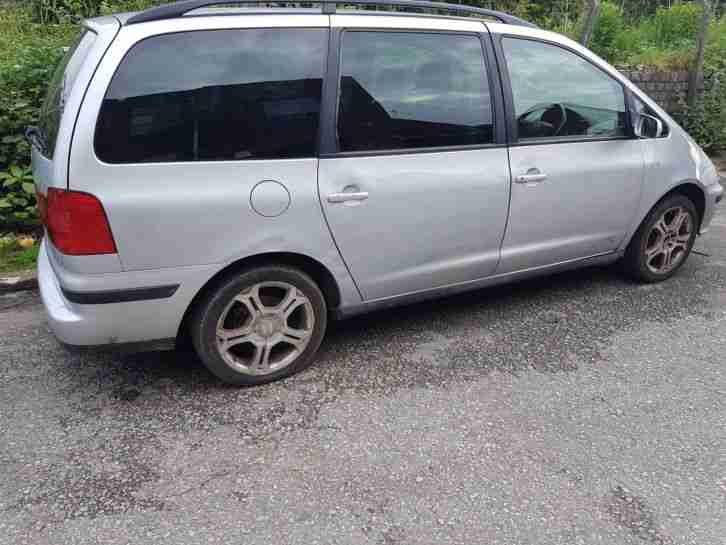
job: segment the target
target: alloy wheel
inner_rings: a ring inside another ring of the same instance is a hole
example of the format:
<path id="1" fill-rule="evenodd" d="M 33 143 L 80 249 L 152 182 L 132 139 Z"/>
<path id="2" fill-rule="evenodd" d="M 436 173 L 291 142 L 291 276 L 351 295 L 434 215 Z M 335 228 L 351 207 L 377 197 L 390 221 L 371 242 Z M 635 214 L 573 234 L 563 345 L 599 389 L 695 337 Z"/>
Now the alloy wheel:
<path id="1" fill-rule="evenodd" d="M 680 206 L 676 206 L 668 209 L 662 214 L 652 227 L 646 241 L 645 254 L 646 267 L 654 274 L 663 275 L 673 270 L 681 263 L 688 253 L 693 229 L 693 223 L 691 215 L 686 209 Z"/>
<path id="2" fill-rule="evenodd" d="M 245 374 L 262 375 L 273 373 L 290 365 L 302 354 L 309 343 L 315 326 L 315 318 L 312 304 L 306 295 L 294 286 L 285 282 L 270 281 L 257 283 L 235 296 L 222 313 L 217 323 L 216 334 L 216 346 L 224 361 L 231 367 Z"/>

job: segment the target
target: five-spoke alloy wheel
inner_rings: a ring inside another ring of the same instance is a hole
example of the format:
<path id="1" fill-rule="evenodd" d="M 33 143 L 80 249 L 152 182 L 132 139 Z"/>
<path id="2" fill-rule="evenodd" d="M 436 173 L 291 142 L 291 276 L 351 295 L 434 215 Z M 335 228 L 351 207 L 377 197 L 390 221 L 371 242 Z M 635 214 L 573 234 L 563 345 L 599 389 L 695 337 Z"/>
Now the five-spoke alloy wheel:
<path id="1" fill-rule="evenodd" d="M 206 299 L 198 308 L 192 327 L 192 340 L 203 362 L 216 376 L 229 383 L 251 385 L 269 382 L 297 372 L 309 365 L 320 344 L 325 331 L 327 309 L 322 293 L 309 276 L 300 271 L 288 267 L 270 266 L 255 269 L 227 278 Z"/>
<path id="2" fill-rule="evenodd" d="M 219 318 L 217 326 L 217 347 L 224 360 L 232 367 L 248 374 L 255 375 L 268 374 L 285 367 L 303 352 L 311 338 L 315 321 L 312 305 L 305 294 L 292 285 L 284 282 L 260 282 L 243 291 L 232 300 Z"/>
<path id="3" fill-rule="evenodd" d="M 693 222 L 689 213 L 681 205 L 665 210 L 652 227 L 648 236 L 645 250 L 646 264 L 649 270 L 656 274 L 664 274 L 677 267 L 688 253 L 693 231 Z"/>
<path id="4" fill-rule="evenodd" d="M 695 240 L 698 222 L 698 214 L 692 201 L 684 195 L 676 194 L 665 198 L 653 208 L 634 235 L 626 251 L 623 262 L 627 271 L 638 280 L 649 282 L 657 282 L 669 278 L 683 265 L 690 253 Z"/>

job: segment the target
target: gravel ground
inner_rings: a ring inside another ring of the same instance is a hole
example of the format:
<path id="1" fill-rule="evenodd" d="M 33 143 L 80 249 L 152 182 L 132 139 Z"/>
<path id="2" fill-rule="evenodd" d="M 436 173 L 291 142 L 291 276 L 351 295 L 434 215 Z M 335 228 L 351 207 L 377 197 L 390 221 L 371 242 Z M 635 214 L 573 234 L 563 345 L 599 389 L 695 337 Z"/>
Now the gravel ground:
<path id="1" fill-rule="evenodd" d="M 385 544 L 441 543 L 474 544 L 726 544 L 726 267 L 726 216 L 721 214 L 677 278 L 656 286 L 633 285 L 609 269 L 589 269 L 359 318 L 337 325 L 325 342 L 317 365 L 287 381 L 252 390 L 221 386 L 191 355 L 166 352 L 135 354 L 66 351 L 50 334 L 36 293 L 0 297 L 0 542 L 16 544 L 211 544 L 216 543 Z"/>

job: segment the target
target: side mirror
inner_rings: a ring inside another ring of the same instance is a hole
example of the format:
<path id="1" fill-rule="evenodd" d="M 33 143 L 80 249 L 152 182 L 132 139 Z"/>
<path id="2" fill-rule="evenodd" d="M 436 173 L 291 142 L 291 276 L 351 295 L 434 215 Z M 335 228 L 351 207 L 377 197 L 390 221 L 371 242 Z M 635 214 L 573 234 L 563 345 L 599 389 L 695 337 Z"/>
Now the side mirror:
<path id="1" fill-rule="evenodd" d="M 635 135 L 639 138 L 658 138 L 663 135 L 663 124 L 661 120 L 653 116 L 645 114 L 640 114 L 635 123 L 634 130 Z"/>

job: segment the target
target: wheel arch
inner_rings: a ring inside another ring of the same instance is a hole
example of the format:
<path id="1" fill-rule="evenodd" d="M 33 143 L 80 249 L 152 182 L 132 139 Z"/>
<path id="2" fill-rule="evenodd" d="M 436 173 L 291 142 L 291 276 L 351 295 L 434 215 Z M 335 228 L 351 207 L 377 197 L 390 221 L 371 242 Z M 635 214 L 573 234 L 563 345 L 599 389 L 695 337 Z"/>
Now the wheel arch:
<path id="1" fill-rule="evenodd" d="M 700 230 L 701 223 L 705 214 L 706 200 L 705 192 L 696 181 L 686 180 L 675 184 L 653 201 L 651 205 L 646 209 L 641 211 L 640 216 L 635 224 L 631 227 L 632 231 L 626 239 L 625 247 L 629 244 L 639 228 L 648 216 L 649 213 L 665 199 L 676 194 L 680 194 L 689 198 L 695 205 L 698 215 L 698 230 Z"/>
<path id="2" fill-rule="evenodd" d="M 628 239 L 622 254 L 621 264 L 624 271 L 637 281 L 650 283 L 663 280 L 675 273 L 685 260 L 680 261 L 676 266 L 660 273 L 655 271 L 645 269 L 645 264 L 641 261 L 642 249 L 638 241 L 642 241 L 641 233 L 647 237 L 649 232 L 643 230 L 646 225 L 651 226 L 650 222 L 657 217 L 653 215 L 656 210 L 660 213 L 668 208 L 661 209 L 665 204 L 666 200 L 675 197 L 687 198 L 694 205 L 698 226 L 693 236 L 699 232 L 705 211 L 706 201 L 705 194 L 700 185 L 691 181 L 684 181 L 673 186 L 666 191 L 648 208 L 635 229 Z"/>
<path id="3" fill-rule="evenodd" d="M 705 191 L 695 182 L 687 181 L 679 184 L 672 188 L 661 197 L 653 206 L 649 211 L 659 203 L 669 196 L 676 194 L 680 194 L 689 198 L 695 205 L 698 215 L 698 231 L 700 231 L 702 221 L 705 213 L 706 201 Z"/>
<path id="4" fill-rule="evenodd" d="M 333 275 L 327 267 L 315 259 L 305 255 L 292 252 L 267 252 L 245 257 L 229 264 L 216 273 L 200 288 L 187 307 L 184 314 L 177 332 L 177 342 L 185 337 L 188 329 L 189 321 L 194 310 L 201 300 L 227 277 L 238 274 L 246 270 L 258 267 L 272 265 L 286 265 L 297 269 L 309 275 L 318 286 L 323 294 L 329 311 L 336 309 L 341 303 L 341 293 L 340 288 Z"/>
<path id="5" fill-rule="evenodd" d="M 685 196 L 692 200 L 696 208 L 698 216 L 698 227 L 697 232 L 700 232 L 701 225 L 705 213 L 706 201 L 705 193 L 701 186 L 695 181 L 691 180 L 686 180 L 675 184 L 666 191 L 658 198 L 645 210 L 640 212 L 641 216 L 637 218 L 637 223 L 632 224 L 630 233 L 624 238 L 619 249 L 621 253 L 625 252 L 650 212 L 665 199 L 674 194 L 680 194 Z"/>

